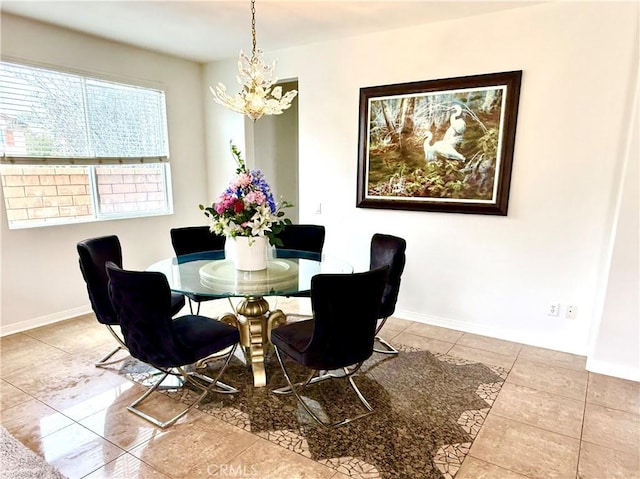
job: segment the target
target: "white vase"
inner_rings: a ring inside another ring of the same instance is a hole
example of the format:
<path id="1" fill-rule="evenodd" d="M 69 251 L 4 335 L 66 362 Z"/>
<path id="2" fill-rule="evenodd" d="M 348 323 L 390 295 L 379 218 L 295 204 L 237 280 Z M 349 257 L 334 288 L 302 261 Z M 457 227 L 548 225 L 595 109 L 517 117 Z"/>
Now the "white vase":
<path id="1" fill-rule="evenodd" d="M 236 269 L 244 271 L 257 271 L 267 269 L 267 255 L 268 237 L 253 237 L 239 236 L 234 238 L 236 247 L 235 262 Z"/>

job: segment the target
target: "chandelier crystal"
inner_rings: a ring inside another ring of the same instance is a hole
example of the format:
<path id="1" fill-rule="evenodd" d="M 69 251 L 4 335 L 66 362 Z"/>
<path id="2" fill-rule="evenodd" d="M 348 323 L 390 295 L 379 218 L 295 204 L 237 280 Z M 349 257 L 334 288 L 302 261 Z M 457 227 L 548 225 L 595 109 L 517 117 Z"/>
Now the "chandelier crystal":
<path id="1" fill-rule="evenodd" d="M 209 87 L 216 102 L 238 113 L 245 114 L 255 122 L 264 115 L 274 115 L 281 114 L 286 109 L 290 107 L 293 100 L 297 94 L 296 90 L 289 91 L 283 95 L 281 86 L 274 87 L 278 79 L 274 76 L 275 60 L 268 66 L 263 59 L 263 51 L 256 47 L 255 6 L 255 0 L 251 0 L 252 24 L 252 54 L 250 59 L 241 49 L 238 64 L 239 73 L 237 79 L 243 90 L 232 96 L 227 95 L 225 84 L 219 83 L 215 90 Z"/>

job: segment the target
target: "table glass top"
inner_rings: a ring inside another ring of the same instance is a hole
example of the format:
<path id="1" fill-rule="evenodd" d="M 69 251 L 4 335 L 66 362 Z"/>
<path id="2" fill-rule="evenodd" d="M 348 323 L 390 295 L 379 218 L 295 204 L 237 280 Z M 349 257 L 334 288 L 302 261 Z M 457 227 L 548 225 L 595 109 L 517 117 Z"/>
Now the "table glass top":
<path id="1" fill-rule="evenodd" d="M 265 296 L 274 295 L 285 296 L 310 290 L 311 277 L 321 273 L 353 273 L 353 268 L 349 264 L 337 258 L 301 251 L 278 249 L 271 251 L 266 270 L 249 272 L 235 269 L 233 260 L 226 258 L 224 251 L 209 251 L 165 259 L 149 266 L 147 271 L 156 271 L 164 273 L 172 290 L 176 292 L 196 294 L 214 298 L 233 296 Z"/>

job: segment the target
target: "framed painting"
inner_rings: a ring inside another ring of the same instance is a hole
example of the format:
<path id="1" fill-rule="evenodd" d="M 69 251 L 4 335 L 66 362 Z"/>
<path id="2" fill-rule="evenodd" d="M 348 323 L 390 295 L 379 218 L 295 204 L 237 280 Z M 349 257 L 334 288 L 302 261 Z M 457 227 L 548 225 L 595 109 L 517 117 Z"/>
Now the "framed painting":
<path id="1" fill-rule="evenodd" d="M 503 215 L 507 213 L 520 87 L 522 71 L 506 72 L 372 87 L 360 88 L 359 153 L 358 160 L 357 207 Z"/>

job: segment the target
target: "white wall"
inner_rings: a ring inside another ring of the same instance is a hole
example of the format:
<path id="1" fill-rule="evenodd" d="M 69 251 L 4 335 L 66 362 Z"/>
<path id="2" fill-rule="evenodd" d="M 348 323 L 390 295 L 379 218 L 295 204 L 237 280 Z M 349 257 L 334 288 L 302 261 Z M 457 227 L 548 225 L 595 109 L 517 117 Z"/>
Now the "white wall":
<path id="1" fill-rule="evenodd" d="M 406 238 L 408 260 L 396 314 L 402 317 L 585 355 L 598 291 L 598 266 L 610 234 L 610 217 L 614 214 L 613 191 L 618 188 L 629 119 L 630 83 L 638 67 L 634 47 L 638 40 L 638 3 L 585 3 L 569 2 L 531 6 L 488 15 L 303 46 L 267 53 L 267 58 L 278 57 L 278 76 L 299 78 L 300 190 L 300 222 L 322 222 L 327 228 L 325 251 L 345 257 L 361 270 L 368 266 L 368 245 L 373 232 L 392 233 Z M 359 89 L 363 87 L 504 71 L 523 70 L 508 217 L 364 209 L 355 208 L 357 166 Z M 562 302 L 561 318 L 548 317 L 545 310 L 550 302 Z M 578 306 L 577 320 L 563 318 L 568 304 Z M 314 215 L 318 202 L 323 204 L 323 215 Z"/>
<path id="2" fill-rule="evenodd" d="M 253 132 L 255 167 L 263 172 L 273 191 L 276 201 L 286 200 L 294 205 L 284 210 L 288 218 L 295 223 L 299 223 L 298 206 L 299 202 L 298 195 L 298 103 L 297 95 L 289 108 L 279 115 L 266 116 L 251 125 Z M 283 83 L 283 92 L 298 88 L 297 82 Z"/>
<path id="3" fill-rule="evenodd" d="M 606 255 L 603 277 L 604 283 L 601 293 L 604 296 L 599 317 L 592 332 L 593 339 L 586 366 L 590 370 L 632 379 L 640 380 L 640 295 L 640 195 L 640 107 L 638 103 L 640 92 L 640 85 L 636 77 L 636 95 L 634 103 L 633 119 L 628 126 L 629 138 L 628 149 L 622 174 L 621 188 L 617 190 L 616 215 L 613 223 L 610 254 Z"/>
<path id="4" fill-rule="evenodd" d="M 237 59 L 231 59 L 226 61 L 209 64 L 204 67 L 203 82 L 204 101 L 206 124 L 206 172 L 202 172 L 208 178 L 208 203 L 213 203 L 228 184 L 237 167 L 230 152 L 230 142 L 234 143 L 241 151 L 246 161 L 253 151 L 247 151 L 245 136 L 245 121 L 242 115 L 229 110 L 215 102 L 209 88 L 214 87 L 221 81 L 227 88 L 228 93 L 232 94 L 239 90 L 236 79 L 237 73 Z"/>
<path id="5" fill-rule="evenodd" d="M 172 253 L 169 232 L 171 227 L 206 223 L 198 204 L 209 198 L 206 187 L 204 135 L 204 103 L 201 66 L 195 63 L 129 47 L 27 20 L 2 13 L 1 48 L 3 58 L 63 68 L 120 81 L 154 86 L 166 91 L 170 153 L 174 200 L 174 215 L 167 216 L 18 230 L 8 230 L 4 209 L 2 205 L 0 258 L 1 262 L 1 333 L 5 334 L 91 310 L 87 294 L 78 266 L 76 243 L 83 238 L 116 233 L 122 242 L 125 267 L 142 268 Z"/>

